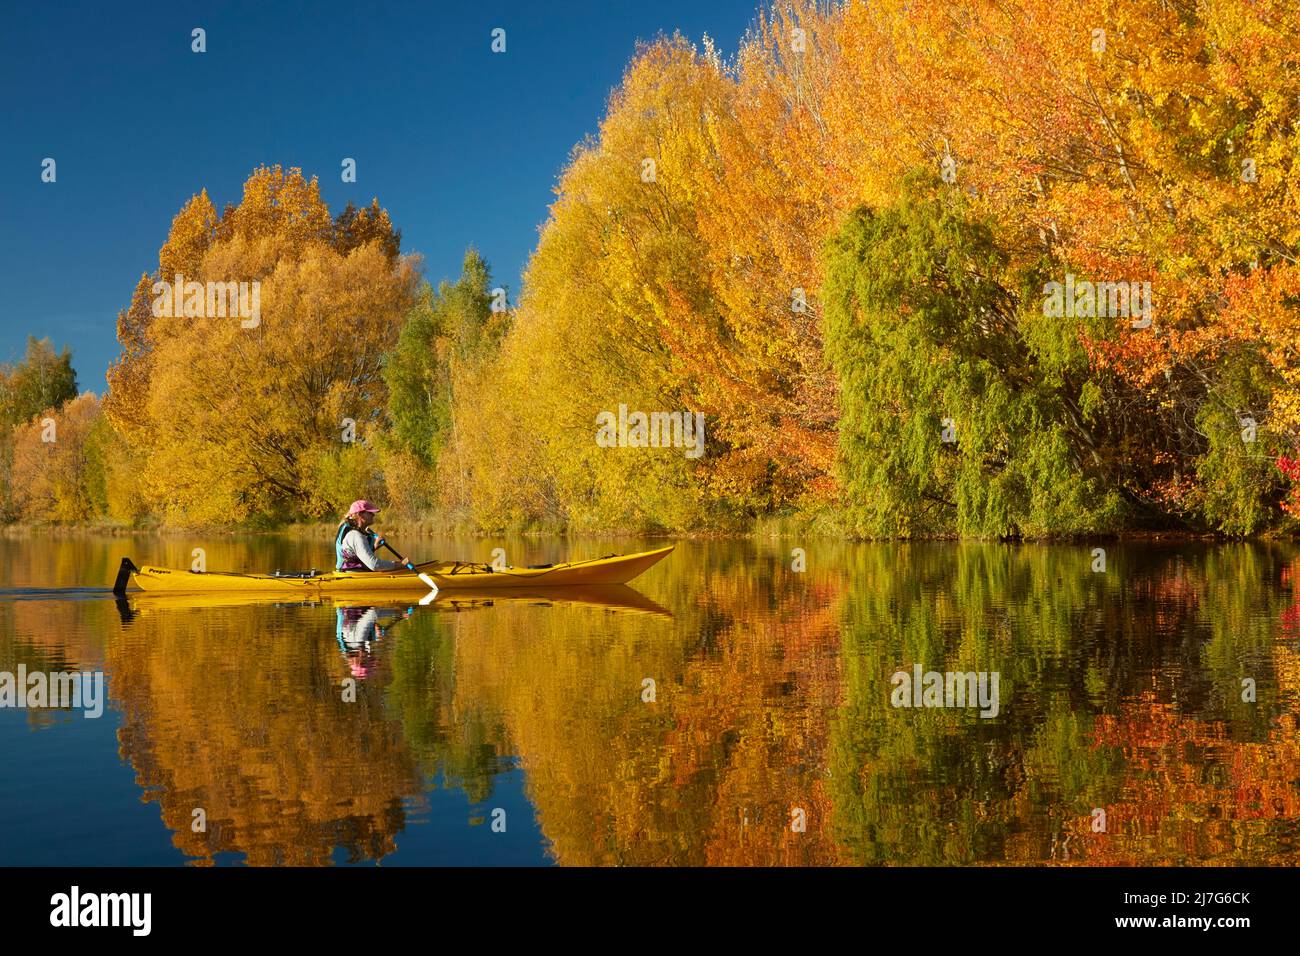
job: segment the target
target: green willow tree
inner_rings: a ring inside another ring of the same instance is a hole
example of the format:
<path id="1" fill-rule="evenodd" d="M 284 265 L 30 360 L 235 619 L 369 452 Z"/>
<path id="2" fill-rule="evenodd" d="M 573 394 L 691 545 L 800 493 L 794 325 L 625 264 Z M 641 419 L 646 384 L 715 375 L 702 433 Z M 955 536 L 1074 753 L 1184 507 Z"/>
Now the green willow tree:
<path id="1" fill-rule="evenodd" d="M 415 457 L 425 469 L 434 470 L 453 427 L 454 379 L 455 369 L 473 362 L 499 341 L 500 329 L 493 324 L 490 266 L 473 247 L 466 252 L 460 278 L 456 283 L 442 282 L 436 291 L 427 281 L 420 290 L 416 305 L 409 311 L 395 347 L 385 359 L 384 376 L 389 395 L 388 412 L 396 445 Z"/>
<path id="2" fill-rule="evenodd" d="M 1263 530 L 1276 521 L 1284 487 L 1274 462 L 1289 449 L 1286 437 L 1275 428 L 1267 413 L 1274 390 L 1282 383 L 1267 361 L 1253 349 L 1225 347 L 1193 418 L 1200 453 L 1194 460 L 1198 492 L 1191 501 L 1197 525 L 1231 535 L 1248 535 Z"/>
<path id="3" fill-rule="evenodd" d="M 71 351 L 66 347 L 57 353 L 48 338 L 38 340 L 29 335 L 24 360 L 12 366 L 0 367 L 0 423 L 7 431 L 46 410 L 56 410 L 77 395 L 76 375 L 71 363 Z"/>
<path id="4" fill-rule="evenodd" d="M 78 395 L 76 374 L 72 366 L 71 351 L 66 347 L 57 352 L 48 338 L 38 340 L 29 335 L 23 360 L 15 364 L 0 366 L 0 475 L 0 513 L 11 517 L 14 504 L 12 473 L 14 452 L 14 430 L 46 411 L 57 411 Z"/>
<path id="5" fill-rule="evenodd" d="M 1111 528 L 1120 515 L 1120 496 L 1107 489 L 1105 465 L 1090 429 L 1088 363 L 1072 321 L 1043 317 L 1040 276 L 1011 268 L 990 227 L 974 218 L 960 193 L 921 175 L 912 175 L 899 202 L 878 212 L 857 208 L 828 244 L 824 293 L 826 350 L 841 384 L 840 462 L 849 528 L 876 537 L 946 534 L 1004 537 L 1081 533 Z"/>

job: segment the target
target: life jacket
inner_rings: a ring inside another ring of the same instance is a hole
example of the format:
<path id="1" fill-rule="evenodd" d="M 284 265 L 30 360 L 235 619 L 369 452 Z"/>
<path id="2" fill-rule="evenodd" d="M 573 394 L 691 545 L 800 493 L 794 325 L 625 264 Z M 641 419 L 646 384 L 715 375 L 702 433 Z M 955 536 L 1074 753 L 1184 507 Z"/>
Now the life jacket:
<path id="1" fill-rule="evenodd" d="M 364 571 L 369 570 L 351 550 L 344 548 L 343 543 L 345 537 L 349 531 L 361 529 L 355 529 L 345 521 L 341 523 L 336 536 L 335 546 L 336 556 L 336 571 Z M 365 534 L 373 537 L 374 532 L 366 531 Z"/>

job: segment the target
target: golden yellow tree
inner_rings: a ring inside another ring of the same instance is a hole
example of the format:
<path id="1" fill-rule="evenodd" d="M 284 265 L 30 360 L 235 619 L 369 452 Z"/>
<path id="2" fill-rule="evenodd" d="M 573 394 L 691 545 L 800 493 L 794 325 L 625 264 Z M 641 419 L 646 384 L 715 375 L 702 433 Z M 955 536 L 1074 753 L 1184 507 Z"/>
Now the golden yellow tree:
<path id="1" fill-rule="evenodd" d="M 156 282 L 141 281 L 131 307 L 118 322 L 125 353 L 110 375 L 110 417 L 139 453 L 142 496 L 153 511 L 172 524 L 208 524 L 325 513 L 378 486 L 378 460 L 363 450 L 383 426 L 384 388 L 379 369 L 414 295 L 416 263 L 396 256 L 396 239 L 386 212 L 375 206 L 334 223 L 313 179 L 276 167 L 257 169 L 245 185 L 243 201 L 216 219 L 205 193 L 192 199 L 177 217 L 161 255 Z"/>
<path id="2" fill-rule="evenodd" d="M 93 393 L 84 392 L 58 410 L 51 409 L 14 429 L 14 444 L 11 480 L 12 508 L 25 520 L 37 522 L 73 523 L 87 520 L 95 516 L 96 504 L 88 481 L 94 473 L 89 457 L 91 433 L 100 412 L 100 401 Z"/>

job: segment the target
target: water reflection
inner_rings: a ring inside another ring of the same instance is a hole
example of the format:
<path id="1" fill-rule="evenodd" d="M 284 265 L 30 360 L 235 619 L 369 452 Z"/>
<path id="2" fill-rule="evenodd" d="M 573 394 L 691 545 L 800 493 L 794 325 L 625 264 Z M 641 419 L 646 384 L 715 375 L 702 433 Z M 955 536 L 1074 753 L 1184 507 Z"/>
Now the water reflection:
<path id="1" fill-rule="evenodd" d="M 193 862 L 206 865 L 234 852 L 250 864 L 327 863 L 341 846 L 348 862 L 378 861 L 396 850 L 396 837 L 417 817 L 429 815 L 428 796 L 435 789 L 456 789 L 472 807 L 493 798 L 497 780 L 516 766 L 499 708 L 473 688 L 458 694 L 458 646 L 488 634 L 500 637 L 544 623 L 546 615 L 565 615 L 555 631 L 608 626 L 613 619 L 672 620 L 671 612 L 628 587 L 603 586 L 551 594 L 535 591 L 443 592 L 428 606 L 419 605 L 420 592 L 381 604 L 343 597 L 314 602 L 284 602 L 262 596 L 133 594 L 119 604 L 124 640 L 111 645 L 112 691 L 126 714 L 121 747 L 149 798 L 159 801 L 176 845 Z M 195 808 L 204 808 L 209 832 L 196 834 L 190 826 Z M 455 825 L 470 826 L 469 810 Z"/>
<path id="2" fill-rule="evenodd" d="M 370 676 L 376 665 L 374 646 L 386 635 L 386 623 L 408 619 L 414 612 L 414 607 L 398 608 L 367 606 L 353 606 L 339 605 L 336 609 L 337 623 L 336 640 L 347 662 L 352 677 L 363 680 Z"/>
<path id="3" fill-rule="evenodd" d="M 1288 545 L 1111 547 L 1106 573 L 1091 572 L 1089 548 L 974 545 L 808 547 L 808 572 L 791 572 L 786 554 L 739 541 L 685 545 L 637 591 L 447 594 L 422 607 L 414 596 L 291 604 L 213 596 L 196 599 L 131 597 L 120 619 L 107 600 L 0 599 L 0 665 L 104 667 L 120 751 L 145 799 L 156 803 L 180 856 L 199 865 L 238 860 L 254 864 L 400 861 L 481 862 L 489 852 L 566 864 L 1296 864 L 1300 803 L 1299 557 Z M 990 720 L 972 709 L 892 707 L 892 674 L 922 671 L 998 673 L 1001 705 Z M 66 782 L 50 769 L 24 793 L 0 799 L 0 820 L 18 799 L 26 811 Z M 494 807 L 510 807 L 511 825 L 499 835 L 482 822 Z M 52 815 L 42 823 L 55 840 L 63 822 Z M 192 827 L 201 807 L 208 830 Z"/>

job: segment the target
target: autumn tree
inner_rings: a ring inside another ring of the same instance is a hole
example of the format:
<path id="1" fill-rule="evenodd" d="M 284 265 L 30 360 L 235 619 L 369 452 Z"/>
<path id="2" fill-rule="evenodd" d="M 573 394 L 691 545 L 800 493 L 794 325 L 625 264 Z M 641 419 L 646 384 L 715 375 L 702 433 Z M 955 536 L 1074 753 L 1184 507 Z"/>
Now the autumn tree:
<path id="1" fill-rule="evenodd" d="M 57 353 L 48 338 L 37 340 L 29 335 L 23 360 L 17 363 L 0 366 L 0 471 L 5 476 L 0 482 L 0 513 L 10 514 L 21 505 L 16 496 L 16 486 L 27 478 L 13 471 L 19 464 L 14 461 L 15 431 L 43 412 L 55 412 L 77 395 L 76 375 L 71 363 L 71 352 L 67 347 Z"/>
<path id="2" fill-rule="evenodd" d="M 372 241 L 378 242 L 389 259 L 395 260 L 400 253 L 401 231 L 394 227 L 387 211 L 379 206 L 378 200 L 374 198 L 370 206 L 358 209 L 350 202 L 334 221 L 334 247 L 341 253 L 345 254 Z"/>
<path id="3" fill-rule="evenodd" d="M 378 484 L 380 465 L 364 444 L 380 432 L 386 396 L 380 360 L 393 343 L 414 294 L 415 266 L 398 255 L 387 213 L 375 206 L 336 222 L 321 199 L 317 182 L 278 167 L 256 169 L 245 185 L 243 200 L 216 218 L 205 193 L 192 199 L 177 217 L 160 255 L 156 282 L 171 284 L 177 275 L 199 284 L 221 283 L 240 290 L 240 314 L 210 313 L 205 300 L 188 316 L 177 301 L 166 309 L 166 289 L 142 280 L 118 328 L 125 352 L 110 375 L 109 414 L 116 428 L 132 437 L 141 459 L 142 497 L 165 521 L 178 524 L 226 523 L 328 513 Z"/>
<path id="4" fill-rule="evenodd" d="M 1152 321 L 1139 328 L 1119 321 L 1102 337 L 1081 337 L 1102 387 L 1091 397 L 1099 432 L 1109 437 L 1114 484 L 1143 520 L 1245 533 L 1277 519 L 1278 475 L 1269 465 L 1289 427 L 1278 403 L 1297 318 L 1283 291 L 1295 241 L 1289 179 L 1297 132 L 1278 112 L 1300 94 L 1287 62 L 1300 21 L 1286 5 L 1232 0 L 1195 10 L 1154 1 L 1117 5 L 1089 0 L 953 6 L 935 0 L 846 6 L 842 23 L 846 68 L 834 94 L 860 116 L 830 114 L 860 151 L 864 199 L 875 206 L 889 203 L 909 166 L 941 170 L 998 223 L 1004 247 L 1022 262 L 1048 258 L 1056 278 L 1151 282 Z"/>
<path id="5" fill-rule="evenodd" d="M 14 429 L 11 498 L 13 512 L 32 522 L 70 523 L 85 522 L 102 514 L 105 504 L 99 463 L 91 460 L 94 453 L 92 435 L 100 416 L 100 402 L 94 394 L 86 392 L 56 409 L 51 409 Z"/>
<path id="6" fill-rule="evenodd" d="M 1007 348 L 988 407 L 1013 416 L 999 428 L 1038 437 L 1028 442 L 976 431 L 932 451 L 908 446 L 916 487 L 964 489 L 964 505 L 940 493 L 929 522 L 889 513 L 883 493 L 868 495 L 884 525 L 849 507 L 857 528 L 955 528 L 987 534 L 1030 534 L 1111 526 L 1121 502 L 1128 524 L 1245 534 L 1294 525 L 1300 468 L 1300 282 L 1294 165 L 1300 133 L 1291 116 L 1300 88 L 1293 64 L 1300 11 L 1278 0 L 1228 0 L 1200 6 L 1152 0 L 1024 0 L 1014 3 L 883 0 L 862 5 L 796 0 L 763 10 L 729 62 L 706 39 L 698 49 L 677 35 L 638 48 L 593 136 L 575 147 L 499 345 L 464 363 L 437 350 L 456 336 L 438 325 L 439 288 L 415 312 L 375 396 L 396 440 L 378 454 L 276 437 L 256 457 L 286 463 L 217 498 L 238 512 L 328 510 L 343 489 L 382 480 L 389 490 L 419 489 L 415 509 L 446 507 L 479 523 L 652 528 L 745 527 L 756 517 L 794 513 L 840 527 L 838 504 L 861 473 L 894 475 L 897 447 L 857 444 L 849 471 L 842 452 L 860 425 L 868 345 L 855 340 L 849 315 L 887 310 L 889 297 L 845 303 L 855 283 L 904 303 L 925 293 L 950 324 L 979 326 L 988 307 L 1004 329 L 968 352 L 894 328 L 891 349 L 914 346 L 941 367 L 991 361 L 982 348 Z M 400 236 L 377 201 L 330 215 L 314 181 L 276 167 L 255 170 L 240 201 L 218 215 L 202 193 L 181 210 L 154 275 L 143 277 L 118 325 L 124 354 L 111 372 L 105 411 L 123 435 L 149 436 L 159 386 L 159 350 L 193 323 L 154 320 L 150 279 L 213 274 L 212 254 L 239 266 L 229 279 L 270 277 L 283 261 L 329 263 L 372 247 L 396 274 Z M 908 288 L 884 289 L 888 265 L 826 255 L 832 236 L 858 250 L 894 247 L 928 231 L 945 243 L 939 260 L 974 243 L 998 258 L 989 291 L 904 269 Z M 690 460 L 673 450 L 602 449 L 592 440 L 596 416 L 622 407 L 704 413 L 707 454 Z M 1044 315 L 1046 286 L 1075 281 L 1149 288 L 1144 315 Z M 909 206 L 913 171 L 925 170 L 969 206 L 958 218 L 983 236 Z M 904 429 L 936 393 L 872 412 L 881 428 Z M 944 401 L 973 397 L 977 379 L 957 377 Z M 158 473 L 144 454 L 129 473 Z M 312 373 L 317 401 L 328 373 Z"/>

